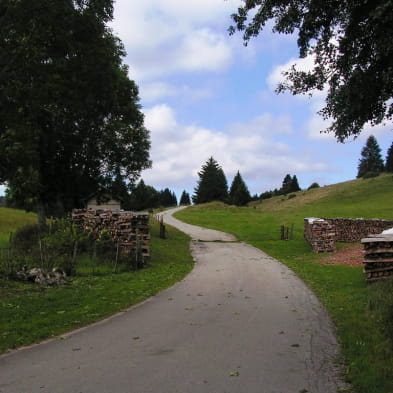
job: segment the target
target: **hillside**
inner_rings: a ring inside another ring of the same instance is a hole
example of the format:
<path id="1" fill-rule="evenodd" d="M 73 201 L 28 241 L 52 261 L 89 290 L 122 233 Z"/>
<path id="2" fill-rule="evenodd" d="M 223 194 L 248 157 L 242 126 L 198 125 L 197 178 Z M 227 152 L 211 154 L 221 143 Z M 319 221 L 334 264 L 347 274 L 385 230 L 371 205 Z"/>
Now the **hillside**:
<path id="1" fill-rule="evenodd" d="M 308 217 L 319 217 L 372 218 L 393 219 L 393 175 L 385 174 L 376 178 L 368 179 L 358 179 L 314 189 L 300 191 L 290 195 L 274 197 L 270 199 L 254 202 L 247 207 L 240 208 L 217 202 L 194 206 L 178 213 L 178 217 L 194 224 L 225 231 L 235 234 L 240 239 L 246 241 L 266 241 L 279 240 L 278 235 L 281 225 L 294 225 L 295 240 L 300 240 L 303 244 L 303 218 Z"/>
<path id="2" fill-rule="evenodd" d="M 314 189 L 294 193 L 295 198 L 288 199 L 288 196 L 277 197 L 259 202 L 254 203 L 253 206 L 264 211 L 274 211 L 281 212 L 294 209 L 304 212 L 305 216 L 338 217 L 354 218 L 358 217 L 369 218 L 382 218 L 389 219 L 393 218 L 393 176 L 390 174 L 385 174 L 376 178 L 366 179 L 358 179 Z"/>

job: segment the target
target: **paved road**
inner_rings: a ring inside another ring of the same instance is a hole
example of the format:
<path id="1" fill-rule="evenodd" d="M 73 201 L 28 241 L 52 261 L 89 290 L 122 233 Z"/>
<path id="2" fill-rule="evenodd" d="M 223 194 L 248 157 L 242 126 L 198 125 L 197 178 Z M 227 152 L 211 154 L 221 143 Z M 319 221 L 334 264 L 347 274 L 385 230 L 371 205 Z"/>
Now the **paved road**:
<path id="1" fill-rule="evenodd" d="M 164 221 L 189 233 L 193 239 L 191 245 L 196 264 L 194 269 L 184 280 L 140 305 L 105 321 L 44 344 L 17 351 L 0 357 L 0 393 L 307 393 L 335 393 L 340 384 L 334 365 L 338 349 L 332 325 L 317 299 L 291 271 L 262 252 L 246 244 L 234 242 L 206 242 L 206 240 L 235 240 L 222 233 L 197 230 L 172 218 L 166 212 Z"/>

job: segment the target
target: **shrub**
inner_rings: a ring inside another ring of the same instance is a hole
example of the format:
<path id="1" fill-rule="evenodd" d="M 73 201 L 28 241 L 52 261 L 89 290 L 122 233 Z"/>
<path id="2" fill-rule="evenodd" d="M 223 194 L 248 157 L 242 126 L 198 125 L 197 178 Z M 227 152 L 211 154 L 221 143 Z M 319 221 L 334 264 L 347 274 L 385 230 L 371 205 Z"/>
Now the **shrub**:
<path id="1" fill-rule="evenodd" d="M 316 182 L 312 183 L 308 188 L 308 190 L 316 188 L 320 188 L 320 185 Z"/>
<path id="2" fill-rule="evenodd" d="M 365 179 L 378 177 L 380 174 L 380 172 L 377 172 L 371 171 L 366 173 L 361 177 Z"/>

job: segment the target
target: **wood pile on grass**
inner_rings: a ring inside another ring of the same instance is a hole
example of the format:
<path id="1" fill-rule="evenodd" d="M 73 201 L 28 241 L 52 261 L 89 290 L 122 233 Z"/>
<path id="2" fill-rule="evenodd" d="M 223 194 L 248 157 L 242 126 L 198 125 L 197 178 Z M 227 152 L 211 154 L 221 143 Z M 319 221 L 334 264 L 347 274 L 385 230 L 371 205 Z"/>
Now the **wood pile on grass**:
<path id="1" fill-rule="evenodd" d="M 393 277 L 393 234 L 381 234 L 370 236 L 361 240 L 364 247 L 364 271 L 367 283 L 381 280 L 388 278 Z"/>
<path id="2" fill-rule="evenodd" d="M 137 251 L 141 252 L 142 258 L 150 257 L 150 251 L 149 244 L 150 240 L 149 223 L 149 213 L 138 213 L 118 210 L 90 209 L 73 209 L 72 216 L 73 223 L 83 230 L 92 233 L 94 238 L 98 239 L 103 230 L 108 230 L 114 242 L 118 246 L 121 253 L 126 254 L 134 253 Z"/>
<path id="3" fill-rule="evenodd" d="M 326 218 L 324 219 L 334 226 L 335 230 L 335 241 L 340 242 L 349 243 L 360 242 L 362 238 L 364 238 L 372 234 L 379 234 L 383 231 L 389 228 L 393 227 L 393 220 L 373 219 L 369 219 L 357 218 L 353 219 L 349 218 Z"/>
<path id="4" fill-rule="evenodd" d="M 317 253 L 333 252 L 336 251 L 335 240 L 335 233 L 334 226 L 326 220 L 317 218 L 305 218 L 305 231 L 304 236 L 311 246 L 314 252 Z"/>

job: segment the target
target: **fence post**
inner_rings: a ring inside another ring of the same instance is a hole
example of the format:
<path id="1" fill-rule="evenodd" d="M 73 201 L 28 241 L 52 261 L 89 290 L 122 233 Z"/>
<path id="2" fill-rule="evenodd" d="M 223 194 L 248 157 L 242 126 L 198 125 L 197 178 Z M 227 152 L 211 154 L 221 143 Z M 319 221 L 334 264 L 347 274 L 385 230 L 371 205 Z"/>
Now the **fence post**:
<path id="1" fill-rule="evenodd" d="M 166 237 L 166 230 L 165 226 L 163 222 L 163 218 L 161 215 L 160 228 L 160 238 L 165 239 Z"/>
<path id="2" fill-rule="evenodd" d="M 7 265 L 8 273 L 11 273 L 12 267 L 12 248 L 13 234 L 11 231 L 9 235 L 9 240 L 7 256 Z"/>
<path id="3" fill-rule="evenodd" d="M 114 272 L 116 273 L 118 261 L 119 253 L 119 242 L 117 242 L 116 251 L 116 256 L 115 261 Z"/>

